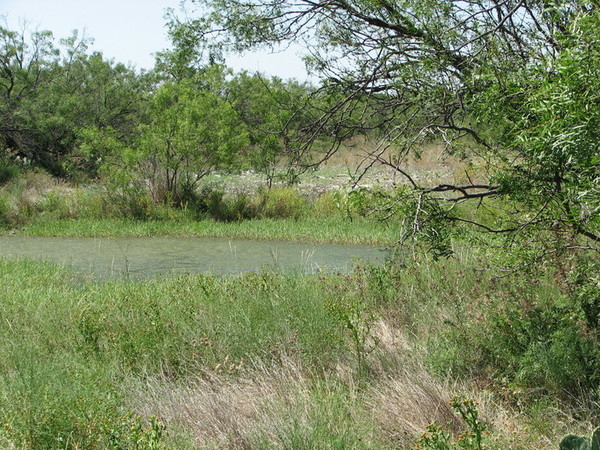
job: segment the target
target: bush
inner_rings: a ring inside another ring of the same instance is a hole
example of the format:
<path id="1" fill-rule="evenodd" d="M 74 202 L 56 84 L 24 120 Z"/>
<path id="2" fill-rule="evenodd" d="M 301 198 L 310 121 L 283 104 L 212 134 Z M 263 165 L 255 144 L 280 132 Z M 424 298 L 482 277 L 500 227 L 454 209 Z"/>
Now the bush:
<path id="1" fill-rule="evenodd" d="M 20 167 L 13 165 L 5 165 L 0 163 L 0 186 L 4 185 L 8 183 L 13 180 L 17 179 L 20 175 Z"/>
<path id="2" fill-rule="evenodd" d="M 536 305 L 530 308 L 525 308 L 517 302 L 510 304 L 503 303 L 491 314 L 490 341 L 486 344 L 496 370 L 507 380 L 512 380 L 516 387 L 547 390 L 554 395 L 580 396 L 596 389 L 600 380 L 600 352 L 594 339 L 582 333 L 580 323 L 581 317 L 573 306 Z"/>
<path id="3" fill-rule="evenodd" d="M 257 214 L 255 206 L 247 195 L 243 194 L 239 194 L 235 196 L 226 196 L 222 190 L 209 188 L 204 191 L 203 197 L 205 205 L 203 208 L 212 218 L 218 221 L 228 222 L 245 220 L 255 218 Z"/>
<path id="4" fill-rule="evenodd" d="M 347 215 L 347 203 L 348 199 L 346 194 L 338 191 L 327 191 L 318 197 L 312 206 L 313 206 L 312 210 L 315 216 L 325 218 Z"/>
<path id="5" fill-rule="evenodd" d="M 109 216 L 122 217 L 122 218 L 138 220 L 147 220 L 153 217 L 154 204 L 148 193 L 143 187 L 136 183 L 128 185 L 117 185 L 109 186 L 103 195 L 104 201 L 104 209 L 105 213 L 104 217 Z"/>
<path id="6" fill-rule="evenodd" d="M 429 362 L 440 372 L 468 375 L 497 383 L 515 393 L 529 392 L 538 396 L 545 394 L 569 402 L 597 401 L 600 378 L 600 331 L 599 323 L 600 288 L 589 274 L 598 273 L 588 268 L 579 269 L 588 275 L 572 287 L 557 284 L 554 279 L 544 276 L 542 272 L 528 274 L 522 273 L 509 278 L 488 283 L 486 291 L 467 290 L 454 300 L 449 293 L 448 307 L 454 301 L 457 305 L 449 308 L 433 339 L 428 344 Z"/>
<path id="7" fill-rule="evenodd" d="M 38 200 L 34 206 L 35 210 L 40 213 L 47 213 L 59 219 L 73 218 L 75 214 L 72 208 L 72 204 L 66 196 L 62 195 L 58 192 L 47 192 L 42 198 Z"/>
<path id="8" fill-rule="evenodd" d="M 259 201 L 262 211 L 261 215 L 266 218 L 281 219 L 289 218 L 298 219 L 305 215 L 307 208 L 307 201 L 297 190 L 291 187 L 285 187 L 283 188 L 273 188 L 269 190 L 263 190 L 259 192 Z"/>
<path id="9" fill-rule="evenodd" d="M 102 219 L 107 217 L 106 199 L 104 198 L 101 189 L 83 188 L 76 190 L 74 200 L 74 208 L 76 211 L 77 218 L 84 219 Z"/>

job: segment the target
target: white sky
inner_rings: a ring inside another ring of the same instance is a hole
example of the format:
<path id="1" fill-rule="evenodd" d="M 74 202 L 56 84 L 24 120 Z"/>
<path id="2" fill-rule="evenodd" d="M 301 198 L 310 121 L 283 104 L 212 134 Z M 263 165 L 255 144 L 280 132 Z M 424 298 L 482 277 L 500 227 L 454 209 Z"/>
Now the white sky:
<path id="1" fill-rule="evenodd" d="M 105 57 L 125 64 L 129 63 L 139 69 L 150 69 L 154 64 L 154 53 L 169 47 L 169 40 L 166 32 L 164 15 L 167 8 L 179 9 L 180 0 L 0 0 L 0 16 L 5 16 L 10 29 L 17 30 L 22 22 L 26 21 L 31 29 L 51 30 L 57 40 L 71 35 L 72 30 L 85 31 L 85 35 L 94 39 L 94 43 L 91 49 L 101 51 Z M 303 81 L 307 79 L 304 64 L 296 54 L 298 50 L 283 53 L 271 54 L 263 52 L 251 53 L 243 57 L 230 57 L 227 64 L 237 70 L 245 69 L 251 72 L 259 71 L 268 75 L 278 76 L 285 79 L 294 78 Z"/>

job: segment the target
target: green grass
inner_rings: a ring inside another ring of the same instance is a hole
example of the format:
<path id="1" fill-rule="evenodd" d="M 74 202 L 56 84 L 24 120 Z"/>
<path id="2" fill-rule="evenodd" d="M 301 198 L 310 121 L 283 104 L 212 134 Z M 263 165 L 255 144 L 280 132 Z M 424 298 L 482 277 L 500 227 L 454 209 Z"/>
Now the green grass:
<path id="1" fill-rule="evenodd" d="M 0 260 L 0 310 L 3 320 L 0 326 L 0 339 L 5 342 L 0 351 L 0 399 L 0 421 L 5 438 L 16 446 L 29 448 L 84 447 L 88 448 L 103 447 L 126 427 L 137 423 L 123 402 L 125 394 L 119 386 L 121 380 L 132 377 L 167 376 L 173 380 L 192 374 L 221 368 L 233 374 L 255 361 L 270 361 L 275 365 L 286 356 L 295 354 L 305 367 L 320 371 L 332 366 L 340 354 L 344 327 L 325 310 L 328 291 L 320 289 L 315 277 L 273 274 L 249 275 L 238 278 L 218 278 L 199 276 L 154 279 L 141 282 L 116 281 L 99 284 L 75 284 L 67 273 L 51 265 L 37 262 Z M 145 435 L 147 430 L 143 428 L 137 431 Z"/>
<path id="2" fill-rule="evenodd" d="M 113 219 L 101 220 L 87 219 L 42 221 L 28 225 L 16 233 L 22 236 L 93 237 L 177 236 L 182 237 L 222 237 L 246 239 L 283 240 L 302 242 L 388 245 L 397 241 L 400 234 L 398 227 L 379 222 L 366 220 L 349 220 L 337 218 L 330 219 L 260 219 L 226 223 L 209 220 L 197 221 L 188 220 L 136 221 Z"/>
<path id="3" fill-rule="evenodd" d="M 567 411 L 553 428 L 540 419 L 545 413 L 526 406 L 541 403 L 569 411 L 555 390 L 545 402 L 539 394 L 521 394 L 539 385 L 559 389 L 549 381 L 560 375 L 544 370 L 554 364 L 545 352 L 533 352 L 547 336 L 549 345 L 577 324 L 576 309 L 556 309 L 567 301 L 552 279 L 496 280 L 492 273 L 474 270 L 482 261 L 475 253 L 467 252 L 456 259 L 436 261 L 421 255 L 405 265 L 365 266 L 348 275 L 315 275 L 263 273 L 231 277 L 192 275 L 133 281 L 121 280 L 82 283 L 69 272 L 50 264 L 21 260 L 0 260 L 0 400 L 0 446 L 22 448 L 133 448 L 149 448 L 161 442 L 168 448 L 217 447 L 281 448 L 410 448 L 429 423 L 454 423 L 455 437 L 461 432 L 460 421 L 447 405 L 453 395 L 467 395 L 477 401 L 481 416 L 492 432 L 484 437 L 491 448 L 540 448 L 559 439 L 562 432 L 584 430 L 586 422 L 566 421 Z M 520 364 L 542 369 L 534 380 L 510 370 Z M 544 312 L 531 317 L 513 311 L 535 301 Z M 572 336 L 571 349 L 582 348 L 586 336 Z M 563 359 L 560 377 L 579 365 Z M 521 429 L 527 425 L 529 430 L 512 436 L 503 426 Z M 508 332 L 517 333 L 518 345 L 502 339 Z M 360 341 L 363 367 L 359 367 L 356 335 Z M 519 415 L 512 407 L 525 401 Z M 580 353 L 583 358 L 594 358 L 594 353 Z"/>

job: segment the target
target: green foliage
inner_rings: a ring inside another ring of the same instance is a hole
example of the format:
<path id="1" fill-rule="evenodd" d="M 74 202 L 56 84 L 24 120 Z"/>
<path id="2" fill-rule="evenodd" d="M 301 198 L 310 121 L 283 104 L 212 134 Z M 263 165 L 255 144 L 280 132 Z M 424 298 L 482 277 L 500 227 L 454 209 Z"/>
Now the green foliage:
<path id="1" fill-rule="evenodd" d="M 582 347 L 584 341 L 596 342 L 591 325 L 576 305 L 594 304 L 596 279 L 593 259 L 570 276 L 564 293 L 551 277 L 495 279 L 491 273 L 472 270 L 482 262 L 470 253 L 461 260 L 434 261 L 429 255 L 418 255 L 400 265 L 365 266 L 348 275 L 253 273 L 237 277 L 177 276 L 138 281 L 110 280 L 99 283 L 83 281 L 52 265 L 27 261 L 0 260 L 0 309 L 4 320 L 0 326 L 0 337 L 6 344 L 0 348 L 0 421 L 2 428 L 0 443 L 18 447 L 153 448 L 180 448 L 172 440 L 179 424 L 169 408 L 173 398 L 149 408 L 163 419 L 153 419 L 131 409 L 131 383 L 151 392 L 152 380 L 164 382 L 165 394 L 206 382 L 207 390 L 230 389 L 241 405 L 245 427 L 240 432 L 257 447 L 281 446 L 377 448 L 410 447 L 413 424 L 405 437 L 398 424 L 411 418 L 404 415 L 382 425 L 374 421 L 374 398 L 386 392 L 386 385 L 409 372 L 413 359 L 425 370 L 421 357 L 442 377 L 439 390 L 447 383 L 476 381 L 486 386 L 486 417 L 495 422 L 494 410 L 503 399 L 519 401 L 520 418 L 529 425 L 519 438 L 509 434 L 497 447 L 536 447 L 530 443 L 556 440 L 569 409 L 563 404 L 555 423 L 541 404 L 576 398 L 578 415 L 597 385 L 577 373 L 579 362 L 593 363 L 593 346 Z M 451 432 L 445 422 L 431 427 L 420 441 L 421 448 L 480 449 L 495 444 L 473 402 L 457 398 L 452 407 L 465 423 L 464 430 Z M 159 234 L 194 231 L 180 224 L 130 223 L 120 226 L 132 234 Z M 254 387 L 269 384 L 270 368 L 276 378 L 289 361 L 302 383 L 276 384 L 267 388 L 265 399 L 254 400 Z M 533 404 L 542 411 L 544 435 L 528 420 L 528 406 Z M 102 229 L 97 221 L 89 224 L 94 233 L 117 235 L 118 227 Z M 384 403 L 378 414 L 396 416 L 396 405 Z M 359 382 L 348 375 L 353 367 L 362 372 Z M 198 399 L 191 390 L 190 405 L 185 401 L 185 411 Z M 587 383 L 586 393 L 571 387 Z M 250 399 L 256 414 L 246 415 Z M 595 317 L 593 307 L 586 307 L 590 318 Z M 266 415 L 273 415 L 267 426 L 262 421 Z M 505 406 L 500 412 L 502 420 L 507 420 Z M 383 325 L 395 332 L 392 340 Z M 551 360 L 547 348 L 556 347 Z M 409 329 L 411 334 L 395 335 Z"/>
<path id="2" fill-rule="evenodd" d="M 49 264 L 0 260 L 0 291 L 2 316 L 7 320 L 0 327 L 0 336 L 7 344 L 0 349 L 0 364 L 4 369 L 0 378 L 0 422 L 7 439 L 18 447 L 37 448 L 73 447 L 98 448 L 169 448 L 169 437 L 162 422 L 130 413 L 126 400 L 127 392 L 121 384 L 125 380 L 158 376 L 181 380 L 192 373 L 212 372 L 234 375 L 259 360 L 277 365 L 280 360 L 295 357 L 310 371 L 321 372 L 335 363 L 341 337 L 340 325 L 326 313 L 325 296 L 316 277 L 262 273 L 250 274 L 237 278 L 217 278 L 202 276 L 169 277 L 137 282 L 113 281 L 95 284 L 73 280 L 63 271 Z M 301 426 L 286 431 L 280 436 L 283 441 L 298 433 L 319 439 L 331 432 L 330 424 L 342 426 L 339 437 L 344 442 L 360 438 L 342 418 L 348 410 L 344 395 L 334 393 L 315 408 L 311 421 L 317 428 Z"/>
<path id="3" fill-rule="evenodd" d="M 104 207 L 104 214 L 102 217 L 110 216 L 138 220 L 147 220 L 152 217 L 154 209 L 154 204 L 150 196 L 148 191 L 142 182 L 129 171 L 116 169 L 112 174 L 102 195 L 102 200 Z"/>
<path id="4" fill-rule="evenodd" d="M 599 8 L 584 1 L 496 5 L 491 15 L 488 1 L 462 3 L 442 1 L 351 1 L 297 5 L 290 1 L 210 0 L 203 2 L 205 16 L 184 23 L 189 35 L 196 35 L 195 48 L 246 50 L 264 45 L 275 46 L 309 36 L 307 65 L 322 78 L 320 89 L 306 98 L 306 110 L 313 108 L 320 114 L 307 114 L 297 136 L 305 146 L 296 143 L 296 154 L 304 154 L 307 147 L 317 148 L 326 140 L 331 153 L 348 138 L 362 133 L 382 140 L 370 155 L 373 162 L 381 162 L 396 170 L 408 187 L 395 200 L 388 196 L 384 210 L 388 217 L 401 216 L 408 222 L 407 234 L 424 238 L 427 247 L 439 258 L 451 254 L 450 238 L 458 225 L 495 235 L 505 235 L 507 251 L 526 246 L 536 247 L 535 254 L 543 256 L 559 248 L 576 247 L 578 238 L 593 246 L 600 242 L 598 131 L 599 31 Z M 464 184 L 432 184 L 405 169 L 406 157 L 429 143 L 445 143 L 447 151 L 465 156 L 484 167 Z M 382 212 L 380 198 L 364 203 L 368 209 Z M 469 202 L 478 204 L 477 209 L 460 207 Z"/>
<path id="5" fill-rule="evenodd" d="M 93 127 L 101 128 L 109 127 L 118 131 L 121 138 L 128 141 L 134 133 L 139 115 L 142 89 L 137 75 L 123 65 L 104 60 L 100 53 L 88 54 L 89 40 L 79 38 L 76 32 L 70 37 L 61 41 L 57 47 L 50 31 L 31 32 L 15 32 L 0 27 L 0 67 L 0 116 L 4 125 L 0 130 L 0 145 L 7 150 L 8 156 L 42 167 L 57 176 L 75 176 L 81 169 L 88 175 L 96 175 L 97 163 L 95 159 L 82 159 L 78 153 L 79 129 Z"/>
<path id="6" fill-rule="evenodd" d="M 598 175 L 600 167 L 600 156 L 597 149 L 600 124 L 600 114 L 597 109 L 600 73 L 600 53 L 598 49 L 598 30 L 600 26 L 600 17 L 595 13 L 579 14 L 572 18 L 567 32 L 558 36 L 562 48 L 557 58 L 549 63 L 551 69 L 536 67 L 530 77 L 537 84 L 522 87 L 524 111 L 505 138 L 518 157 L 519 164 L 503 172 L 502 185 L 506 192 L 539 211 L 537 217 L 565 226 L 585 237 L 595 240 L 600 228 L 598 220 L 600 208 L 600 179 Z"/>
<path id="7" fill-rule="evenodd" d="M 402 233 L 398 241 L 405 243 L 416 238 L 413 242 L 422 244 L 436 259 L 449 256 L 453 253 L 451 239 L 455 233 L 456 228 L 452 222 L 447 220 L 444 208 L 424 195 L 416 195 L 405 186 L 394 190 L 387 191 L 379 189 L 360 188 L 349 192 L 346 206 L 349 216 L 357 215 L 362 217 L 371 216 L 383 221 L 387 221 L 393 218 L 402 222 Z"/>
<path id="8" fill-rule="evenodd" d="M 263 190 L 258 193 L 258 201 L 261 206 L 261 216 L 276 219 L 284 219 L 288 218 L 297 219 L 301 218 L 306 212 L 307 208 L 307 201 L 298 190 L 292 187 L 285 187 L 281 188 L 272 188 L 267 190 Z"/>
<path id="9" fill-rule="evenodd" d="M 199 192 L 193 191 L 185 196 L 186 202 L 186 207 L 196 212 L 199 217 L 207 216 L 218 221 L 227 222 L 239 221 L 262 218 L 275 219 L 291 219 L 298 220 L 306 214 L 308 206 L 308 202 L 295 188 L 289 187 L 259 190 L 258 194 L 252 197 L 243 193 L 237 194 L 226 194 L 222 189 L 208 185 L 202 188 Z"/>
<path id="10" fill-rule="evenodd" d="M 454 440 L 451 433 L 442 426 L 433 424 L 428 426 L 427 433 L 423 434 L 417 442 L 416 448 L 420 449 L 443 450 L 463 449 L 470 450 L 481 450 L 485 448 L 483 441 L 484 434 L 487 429 L 487 425 L 480 421 L 475 402 L 467 399 L 455 398 L 452 402 L 452 408 L 459 414 L 466 424 L 466 430 Z"/>
<path id="11" fill-rule="evenodd" d="M 583 402 L 595 401 L 600 372 L 600 353 L 598 349 L 597 303 L 598 289 L 595 265 L 577 257 L 578 275 L 572 274 L 567 286 L 561 286 L 545 272 L 552 270 L 540 267 L 538 271 L 488 283 L 473 284 L 474 278 L 465 273 L 442 273 L 432 284 L 448 292 L 443 322 L 439 327 L 428 351 L 430 364 L 442 373 L 449 371 L 459 374 L 483 377 L 501 385 L 509 395 L 522 399 L 530 395 L 534 398 L 542 397 L 541 391 L 568 403 L 576 398 Z M 423 285 L 424 280 L 412 280 Z M 453 281 L 458 277 L 461 281 Z"/>
<path id="12" fill-rule="evenodd" d="M 107 441 L 107 448 L 116 450 L 127 449 L 148 449 L 155 450 L 168 448 L 164 443 L 164 437 L 166 433 L 166 427 L 161 421 L 151 416 L 148 424 L 145 423 L 144 418 L 132 414 L 128 417 L 123 417 L 122 422 L 108 430 L 109 434 Z"/>
<path id="13" fill-rule="evenodd" d="M 75 214 L 71 207 L 68 196 L 63 193 L 53 192 L 48 192 L 35 203 L 34 209 L 40 213 L 48 214 L 57 219 L 66 219 L 73 218 Z"/>
<path id="14" fill-rule="evenodd" d="M 20 169 L 17 165 L 2 163 L 0 161 L 0 186 L 4 185 L 18 178 L 20 174 Z"/>
<path id="15" fill-rule="evenodd" d="M 559 297 L 550 302 L 539 299 L 521 299 L 521 301 L 503 301 L 491 318 L 491 335 L 490 348 L 492 357 L 505 366 L 504 374 L 512 373 L 516 382 L 529 387 L 544 386 L 557 394 L 565 393 L 576 396 L 586 392 L 595 395 L 600 373 L 600 354 L 597 347 L 598 332 L 597 319 L 593 313 L 593 304 L 597 301 L 598 287 L 594 287 L 595 292 L 592 297 L 587 296 L 592 290 L 589 283 L 586 287 L 578 289 L 578 293 L 569 295 L 564 298 Z"/>
<path id="16" fill-rule="evenodd" d="M 598 261 L 591 258 L 582 258 L 578 260 L 576 265 L 567 275 L 567 282 L 571 297 L 579 308 L 583 318 L 584 332 L 594 337 L 594 339 L 600 338 L 600 275 L 599 277 L 600 269 Z"/>
<path id="17" fill-rule="evenodd" d="M 178 189 L 182 184 L 194 187 L 198 180 L 216 168 L 225 167 L 231 168 L 235 165 L 236 156 L 247 143 L 247 134 L 230 104 L 220 97 L 217 92 L 201 88 L 201 82 L 210 82 L 213 76 L 225 76 L 221 74 L 206 73 L 200 80 L 183 80 L 176 83 L 164 83 L 153 96 L 149 112 L 150 119 L 149 123 L 141 127 L 141 136 L 139 150 L 141 158 L 148 161 L 153 169 L 150 173 L 152 185 L 163 188 L 171 196 L 173 201 L 178 202 Z"/>
<path id="18" fill-rule="evenodd" d="M 27 222 L 34 213 L 35 209 L 30 198 L 29 200 L 27 193 L 29 182 L 25 177 L 20 177 L 5 185 L 0 191 L 0 224 L 4 227 L 11 228 Z"/>
<path id="19" fill-rule="evenodd" d="M 249 197 L 243 194 L 235 196 L 226 196 L 222 190 L 207 188 L 200 193 L 200 197 L 202 204 L 199 210 L 204 211 L 212 218 L 218 221 L 229 222 L 255 218 L 257 215 L 256 208 Z"/>
<path id="20" fill-rule="evenodd" d="M 333 191 L 328 191 L 322 194 L 317 198 L 312 206 L 312 210 L 316 217 L 341 217 L 346 215 L 345 203 L 347 202 L 347 193 L 338 190 Z"/>
<path id="21" fill-rule="evenodd" d="M 370 301 L 366 296 L 366 278 L 349 276 L 344 279 L 343 285 L 336 284 L 334 288 L 335 292 L 327 304 L 329 313 L 339 321 L 346 330 L 350 341 L 350 348 L 356 360 L 357 373 L 359 380 L 368 374 L 367 356 L 378 346 L 378 341 L 373 332 L 373 328 L 378 318 L 374 311 Z"/>
<path id="22" fill-rule="evenodd" d="M 244 71 L 235 75 L 227 85 L 227 92 L 228 98 L 236 112 L 248 131 L 250 140 L 250 147 L 244 158 L 252 169 L 264 174 L 270 188 L 278 175 L 277 169 L 286 164 L 297 162 L 296 156 L 301 149 L 297 138 L 302 127 L 311 120 L 310 116 L 311 111 L 307 106 L 307 98 L 310 93 L 310 86 L 301 84 L 292 80 L 285 82 L 277 78 L 267 79 L 258 74 L 250 75 Z"/>
<path id="23" fill-rule="evenodd" d="M 561 441 L 559 445 L 559 450 L 600 450 L 600 428 L 593 431 L 591 442 L 589 437 L 580 436 L 571 434 L 564 437 Z"/>

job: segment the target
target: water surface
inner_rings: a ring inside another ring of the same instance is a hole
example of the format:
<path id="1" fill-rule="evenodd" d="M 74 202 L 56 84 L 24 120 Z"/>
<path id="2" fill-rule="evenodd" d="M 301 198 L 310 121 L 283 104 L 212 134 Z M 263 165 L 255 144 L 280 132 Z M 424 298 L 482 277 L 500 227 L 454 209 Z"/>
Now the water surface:
<path id="1" fill-rule="evenodd" d="M 134 277 L 145 277 L 168 273 L 206 273 L 223 275 L 270 269 L 289 271 L 300 270 L 304 272 L 327 271 L 350 271 L 357 261 L 378 261 L 385 255 L 379 248 L 361 245 L 313 244 L 276 241 L 236 240 L 219 238 L 167 237 L 115 238 L 63 238 L 41 237 L 0 237 L 0 257 L 21 257 L 49 261 L 72 267 L 79 272 L 102 278 L 115 276 Z"/>

